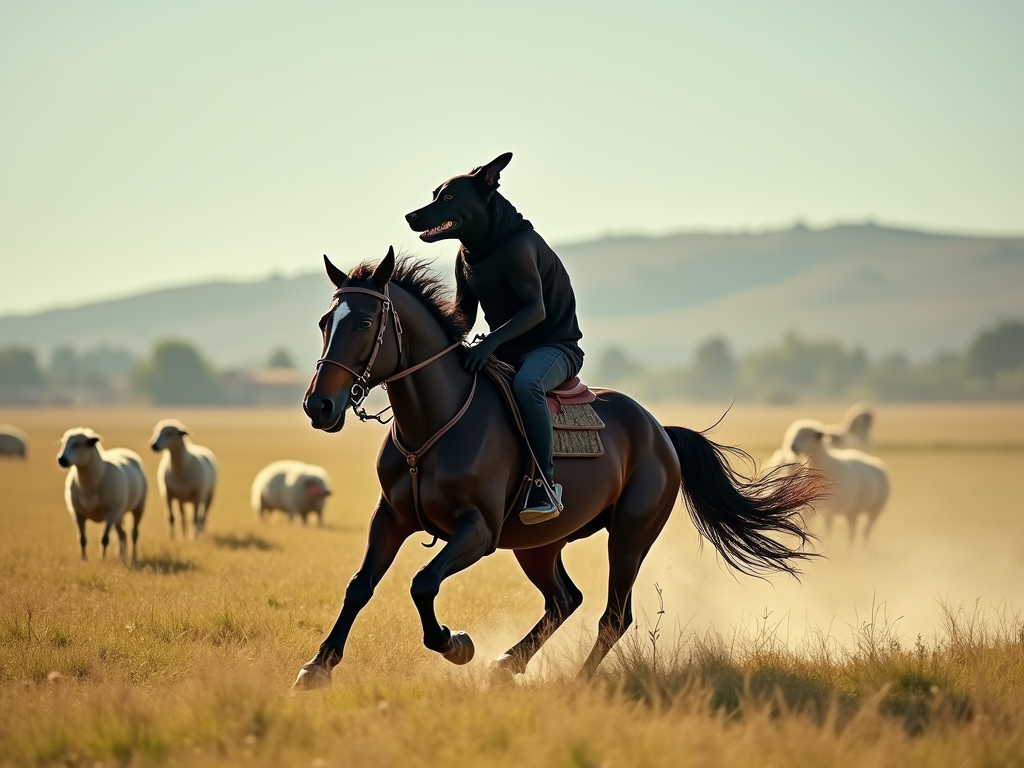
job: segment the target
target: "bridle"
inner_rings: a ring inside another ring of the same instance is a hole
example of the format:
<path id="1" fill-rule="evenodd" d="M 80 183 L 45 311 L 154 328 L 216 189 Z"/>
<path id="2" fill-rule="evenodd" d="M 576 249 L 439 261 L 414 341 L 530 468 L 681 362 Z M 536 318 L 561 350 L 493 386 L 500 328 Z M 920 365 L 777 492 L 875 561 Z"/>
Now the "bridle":
<path id="1" fill-rule="evenodd" d="M 477 388 L 478 372 L 474 372 L 468 397 L 458 412 L 417 450 L 408 449 L 401 441 L 394 416 L 386 419 L 381 418 L 386 411 L 391 410 L 390 405 L 375 414 L 367 414 L 361 404 L 373 387 L 369 383 L 372 367 L 383 344 L 386 330 L 388 313 L 393 315 L 396 339 L 399 351 L 398 372 L 380 382 L 380 386 L 387 391 L 387 384 L 405 377 L 427 366 L 463 344 L 459 341 L 421 362 L 403 370 L 404 356 L 401 321 L 389 294 L 387 282 L 381 292 L 359 287 L 340 287 L 334 294 L 335 299 L 344 293 L 358 293 L 372 296 L 381 302 L 380 327 L 374 347 L 362 373 L 357 373 L 350 367 L 326 357 L 317 360 L 317 371 L 324 364 L 334 365 L 352 374 L 356 380 L 350 391 L 350 404 L 354 413 L 362 421 L 375 420 L 382 424 L 391 423 L 391 439 L 395 446 L 405 457 L 409 469 L 413 500 L 413 508 L 421 528 L 435 537 L 426 547 L 432 547 L 439 538 L 438 532 L 430 527 L 429 521 L 423 516 L 419 496 L 419 461 L 428 450 L 457 424 L 470 408 Z M 514 499 L 519 498 L 527 483 L 533 482 L 531 470 Z M 531 467 L 539 465 L 527 441 L 532 461 Z M 555 499 L 553 491 L 545 481 L 544 486 L 550 498 Z M 525 436 L 517 411 L 513 408 L 521 433 Z"/>
<path id="2" fill-rule="evenodd" d="M 402 339 L 403 333 L 400 319 L 394 304 L 390 297 L 387 283 L 381 292 L 359 287 L 341 287 L 334 293 L 334 299 L 346 293 L 358 293 L 372 296 L 381 302 L 380 327 L 374 347 L 361 374 L 357 372 L 343 363 L 324 357 L 317 361 L 317 371 L 324 364 L 334 365 L 350 373 L 356 379 L 350 390 L 350 406 L 357 417 L 362 421 L 375 420 L 382 424 L 386 424 L 392 420 L 393 416 L 386 419 L 381 418 L 386 411 L 390 410 L 390 405 L 375 414 L 367 414 L 361 405 L 373 387 L 369 383 L 372 367 L 383 344 L 387 326 L 387 320 L 389 312 L 393 317 L 395 333 L 399 356 L 398 366 L 399 372 L 383 380 L 379 384 L 386 391 L 388 384 L 405 377 L 425 367 L 454 349 L 462 345 L 461 341 L 455 343 L 430 358 L 407 369 L 401 370 L 405 357 Z"/>

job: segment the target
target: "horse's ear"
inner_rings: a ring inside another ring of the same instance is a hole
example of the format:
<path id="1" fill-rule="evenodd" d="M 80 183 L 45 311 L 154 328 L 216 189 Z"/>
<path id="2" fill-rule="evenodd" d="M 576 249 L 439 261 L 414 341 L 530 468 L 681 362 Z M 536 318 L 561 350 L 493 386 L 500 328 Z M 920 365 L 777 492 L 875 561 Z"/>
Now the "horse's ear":
<path id="1" fill-rule="evenodd" d="M 471 175 L 481 178 L 487 186 L 497 188 L 501 171 L 508 165 L 513 156 L 511 152 L 506 152 L 488 163 L 474 170 Z"/>
<path id="2" fill-rule="evenodd" d="M 383 290 L 384 286 L 391 280 L 395 267 L 395 254 L 392 246 L 389 246 L 389 250 L 386 256 L 381 261 L 375 269 L 371 277 L 372 282 L 379 290 Z"/>
<path id="3" fill-rule="evenodd" d="M 338 288 L 341 288 L 348 278 L 346 274 L 335 266 L 331 262 L 326 254 L 324 254 L 324 260 L 327 274 L 332 283 Z"/>

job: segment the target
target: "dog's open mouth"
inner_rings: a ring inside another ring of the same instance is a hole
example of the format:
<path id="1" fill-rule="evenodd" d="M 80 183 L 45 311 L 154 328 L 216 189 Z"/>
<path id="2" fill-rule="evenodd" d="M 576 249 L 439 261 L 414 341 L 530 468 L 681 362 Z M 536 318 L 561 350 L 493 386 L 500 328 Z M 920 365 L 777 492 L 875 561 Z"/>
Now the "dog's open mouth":
<path id="1" fill-rule="evenodd" d="M 425 240 L 435 237 L 456 226 L 456 222 L 453 220 L 448 220 L 440 225 L 427 230 L 419 235 L 420 239 Z"/>

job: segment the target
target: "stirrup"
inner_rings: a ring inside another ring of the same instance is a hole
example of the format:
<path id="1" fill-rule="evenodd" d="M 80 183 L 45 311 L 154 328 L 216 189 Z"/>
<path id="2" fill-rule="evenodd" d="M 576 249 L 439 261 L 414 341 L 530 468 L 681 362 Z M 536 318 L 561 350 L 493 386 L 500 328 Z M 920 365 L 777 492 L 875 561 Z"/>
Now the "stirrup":
<path id="1" fill-rule="evenodd" d="M 549 492 L 549 497 L 546 502 L 541 506 L 528 506 L 521 511 L 519 516 L 522 523 L 526 525 L 530 525 L 538 523 L 558 517 L 563 506 L 561 501 L 562 493 L 562 485 L 555 483 L 553 486 L 553 497 Z M 527 505 L 529 502 L 529 496 L 527 496 Z"/>

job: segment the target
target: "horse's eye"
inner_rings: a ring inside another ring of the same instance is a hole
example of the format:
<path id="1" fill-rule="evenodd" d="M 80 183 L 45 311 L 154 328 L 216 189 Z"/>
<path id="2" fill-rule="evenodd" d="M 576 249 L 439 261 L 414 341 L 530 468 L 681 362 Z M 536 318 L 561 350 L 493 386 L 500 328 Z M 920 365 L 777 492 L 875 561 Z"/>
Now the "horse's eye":
<path id="1" fill-rule="evenodd" d="M 365 330 L 371 328 L 373 323 L 371 319 L 365 318 L 359 322 L 359 328 Z"/>
<path id="2" fill-rule="evenodd" d="M 447 195 L 447 194 L 443 196 L 443 198 L 445 201 L 449 201 L 453 199 L 452 195 Z"/>

